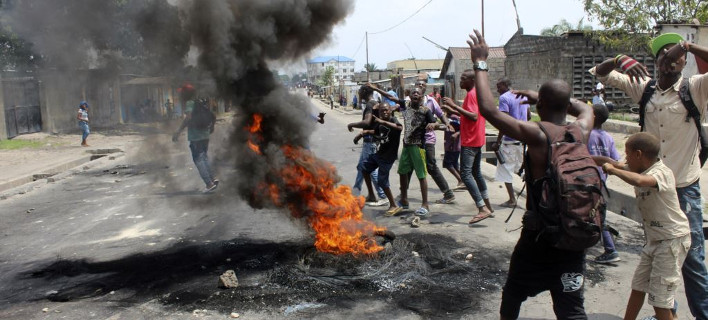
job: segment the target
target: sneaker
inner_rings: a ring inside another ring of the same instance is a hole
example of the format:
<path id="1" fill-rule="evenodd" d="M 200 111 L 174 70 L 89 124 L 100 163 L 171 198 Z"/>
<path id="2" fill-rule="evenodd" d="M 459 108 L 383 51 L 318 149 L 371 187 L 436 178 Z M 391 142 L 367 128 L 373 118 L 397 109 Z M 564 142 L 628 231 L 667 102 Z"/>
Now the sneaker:
<path id="1" fill-rule="evenodd" d="M 211 186 L 207 186 L 203 191 L 203 193 L 210 193 L 217 189 L 218 185 L 218 180 L 212 183 Z"/>
<path id="2" fill-rule="evenodd" d="M 657 320 L 657 318 L 656 317 L 652 315 L 653 316 L 649 316 L 641 319 L 642 320 Z"/>
<path id="3" fill-rule="evenodd" d="M 605 264 L 616 262 L 620 261 L 621 260 L 617 252 L 616 251 L 614 252 L 606 252 L 601 255 L 596 257 L 595 260 L 596 263 Z"/>
<path id="4" fill-rule="evenodd" d="M 369 201 L 365 202 L 366 205 L 374 207 L 384 206 L 389 204 L 389 202 L 385 197 L 384 199 L 380 199 L 376 201 Z"/>

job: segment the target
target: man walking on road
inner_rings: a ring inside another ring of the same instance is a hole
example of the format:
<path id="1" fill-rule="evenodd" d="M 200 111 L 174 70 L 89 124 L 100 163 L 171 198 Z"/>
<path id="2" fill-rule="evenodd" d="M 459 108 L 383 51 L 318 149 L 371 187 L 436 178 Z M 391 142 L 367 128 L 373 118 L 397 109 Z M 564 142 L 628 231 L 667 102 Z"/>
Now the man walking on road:
<path id="1" fill-rule="evenodd" d="M 193 161 L 200 175 L 206 186 L 204 190 L 205 193 L 214 191 L 220 182 L 214 178 L 207 156 L 210 135 L 214 130 L 215 116 L 204 103 L 197 103 L 195 100 L 195 88 L 190 84 L 186 84 L 177 90 L 181 93 L 181 99 L 185 106 L 185 112 L 186 116 L 179 128 L 174 134 L 172 140 L 176 142 L 179 136 L 186 126 L 188 129 L 188 139 Z"/>
<path id="2" fill-rule="evenodd" d="M 514 195 L 513 182 L 513 177 L 520 171 L 523 161 L 523 144 L 519 141 L 504 135 L 500 132 L 495 143 L 491 146 L 494 151 L 499 151 L 503 158 L 503 162 L 499 158 L 499 163 L 496 168 L 495 180 L 499 181 L 504 183 L 509 196 L 509 200 L 501 204 L 501 206 L 511 208 L 516 206 L 516 199 Z M 528 121 L 528 104 L 521 104 L 522 99 L 511 92 L 511 80 L 504 78 L 498 81 L 496 85 L 499 95 L 499 110 L 520 121 Z"/>
<path id="3" fill-rule="evenodd" d="M 460 77 L 460 88 L 466 90 L 467 94 L 465 98 L 462 106 L 458 106 L 453 100 L 447 97 L 443 98 L 443 103 L 446 109 L 452 113 L 459 115 L 461 119 L 460 131 L 461 141 L 461 147 L 460 174 L 463 181 L 474 201 L 478 209 L 478 214 L 471 219 L 469 223 L 474 224 L 492 216 L 493 211 L 489 200 L 486 183 L 481 173 L 481 147 L 486 143 L 485 130 L 485 120 L 479 113 L 477 101 L 477 93 L 475 87 L 475 72 L 472 70 L 465 70 Z"/>
<path id="4" fill-rule="evenodd" d="M 496 107 L 489 84 L 487 60 L 489 49 L 480 32 L 475 30 L 469 42 L 475 72 L 480 113 L 503 134 L 528 145 L 526 168 L 526 180 L 528 193 L 527 204 L 528 211 L 524 214 L 522 231 L 511 257 L 507 281 L 503 289 L 500 314 L 502 320 L 518 318 L 521 305 L 527 298 L 547 290 L 551 293 L 554 311 L 558 319 L 587 319 L 584 308 L 583 288 L 585 264 L 585 251 L 560 250 L 552 245 L 548 235 L 543 230 L 539 209 L 543 197 L 542 193 L 549 159 L 549 147 L 546 134 L 535 122 L 520 121 L 501 111 Z M 541 120 L 556 126 L 566 126 L 566 115 L 570 114 L 577 117 L 576 121 L 568 126 L 578 126 L 572 130 L 578 130 L 585 137 L 589 136 L 593 123 L 593 111 L 590 107 L 580 101 L 571 98 L 571 88 L 566 82 L 557 79 L 546 82 L 542 85 L 539 92 L 527 91 L 518 92 L 527 98 L 528 103 L 536 103 Z"/>
<path id="5" fill-rule="evenodd" d="M 690 311 L 696 319 L 708 319 L 708 274 L 705 263 L 705 240 L 702 228 L 702 208 L 699 180 L 701 173 L 702 159 L 698 156 L 701 149 L 697 121 L 705 120 L 708 101 L 708 74 L 698 75 L 686 78 L 681 75 L 689 52 L 708 62 L 708 48 L 684 41 L 680 35 L 673 33 L 668 33 L 659 36 L 652 40 L 651 49 L 656 59 L 658 79 L 650 80 L 646 67 L 630 57 L 623 55 L 605 61 L 590 70 L 605 86 L 613 86 L 623 91 L 635 102 L 640 104 L 640 123 L 642 130 L 650 133 L 659 138 L 661 145 L 660 159 L 674 172 L 681 210 L 688 216 L 691 232 L 691 247 L 682 268 L 685 290 Z M 689 115 L 687 101 L 693 101 L 698 117 L 694 118 Z M 622 69 L 623 73 L 615 71 L 616 67 Z"/>

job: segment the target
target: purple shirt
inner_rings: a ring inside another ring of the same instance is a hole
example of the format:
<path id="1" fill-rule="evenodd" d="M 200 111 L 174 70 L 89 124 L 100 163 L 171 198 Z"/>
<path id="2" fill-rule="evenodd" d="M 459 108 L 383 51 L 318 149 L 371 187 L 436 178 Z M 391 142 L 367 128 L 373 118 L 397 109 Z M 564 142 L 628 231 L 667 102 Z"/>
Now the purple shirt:
<path id="1" fill-rule="evenodd" d="M 433 113 L 437 117 L 442 120 L 443 118 L 443 114 L 442 110 L 437 102 L 432 98 L 427 95 L 424 95 L 423 105 L 427 106 Z M 425 136 L 425 144 L 436 144 L 436 135 L 434 130 L 427 130 Z"/>
<path id="2" fill-rule="evenodd" d="M 620 153 L 616 150 L 614 140 L 608 133 L 603 130 L 599 129 L 593 129 L 590 134 L 588 140 L 587 144 L 590 155 L 597 156 L 604 156 L 609 157 L 616 161 L 620 160 Z M 606 179 L 606 175 L 599 166 L 604 181 Z"/>
<path id="3" fill-rule="evenodd" d="M 514 118 L 520 121 L 528 121 L 528 111 L 529 105 L 525 104 L 521 105 L 522 97 L 517 98 L 515 94 L 513 94 L 510 90 L 502 94 L 499 98 L 499 110 L 503 112 L 507 113 Z M 517 141 L 513 139 L 505 136 L 504 136 L 504 141 Z"/>

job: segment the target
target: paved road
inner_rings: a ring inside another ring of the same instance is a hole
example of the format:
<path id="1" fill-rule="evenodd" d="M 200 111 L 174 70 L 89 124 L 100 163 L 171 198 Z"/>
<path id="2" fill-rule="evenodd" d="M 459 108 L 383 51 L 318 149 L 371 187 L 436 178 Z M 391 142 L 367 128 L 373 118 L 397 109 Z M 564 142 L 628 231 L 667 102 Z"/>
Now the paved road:
<path id="1" fill-rule="evenodd" d="M 311 252 L 311 234 L 304 223 L 276 210 L 255 210 L 242 203 L 229 188 L 229 180 L 243 178 L 230 176 L 227 160 L 218 165 L 223 184 L 214 195 L 201 195 L 201 185 L 184 141 L 174 145 L 166 135 L 154 135 L 127 156 L 24 194 L 0 201 L 0 231 L 0 319 L 160 319 L 226 319 L 232 311 L 246 319 L 295 318 L 368 318 L 385 315 L 390 318 L 452 318 L 495 319 L 508 259 L 517 238 L 521 214 L 518 210 L 508 225 L 503 222 L 510 210 L 497 208 L 497 217 L 470 228 L 467 224 L 474 206 L 466 193 L 456 193 L 459 202 L 453 205 L 432 205 L 432 216 L 418 229 L 411 228 L 404 217 L 387 218 L 376 208 L 365 208 L 365 215 L 399 235 L 383 258 L 368 260 L 324 257 Z M 642 242 L 638 224 L 613 214 L 610 219 L 624 236 L 617 242 L 623 261 L 612 267 L 589 264 L 586 307 L 592 319 L 616 319 L 622 315 L 629 291 L 629 284 Z M 360 116 L 339 113 L 315 102 L 315 107 L 327 112 L 326 122 L 311 136 L 312 151 L 338 168 L 343 183 L 352 184 L 360 148 L 351 143 L 354 134 L 346 131 L 345 123 L 357 121 Z M 526 302 L 521 316 L 536 319 L 553 318 L 549 295 L 543 294 Z M 342 266 L 343 260 L 351 267 L 377 269 L 377 276 L 326 274 L 325 266 Z M 234 290 L 216 289 L 216 278 L 226 269 L 236 269 L 242 287 Z M 492 203 L 502 203 L 507 195 L 501 184 L 489 182 Z M 220 144 L 225 143 L 228 129 L 224 124 L 212 140 L 211 152 L 219 155 Z M 679 296 L 682 319 L 689 319 L 682 290 Z M 443 197 L 430 181 L 430 199 Z M 417 204 L 419 191 L 413 183 L 412 205 Z M 494 167 L 484 166 L 486 174 L 491 177 Z M 593 248 L 588 255 L 596 255 L 600 249 Z M 651 310 L 645 307 L 641 315 L 649 315 Z M 394 174 L 393 189 L 398 187 Z M 472 260 L 464 260 L 471 252 Z"/>

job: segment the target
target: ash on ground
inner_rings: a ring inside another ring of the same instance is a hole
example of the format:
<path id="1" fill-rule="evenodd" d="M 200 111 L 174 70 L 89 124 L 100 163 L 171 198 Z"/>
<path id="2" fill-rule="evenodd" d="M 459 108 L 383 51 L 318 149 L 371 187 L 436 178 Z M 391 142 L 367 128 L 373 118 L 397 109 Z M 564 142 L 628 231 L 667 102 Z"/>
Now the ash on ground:
<path id="1" fill-rule="evenodd" d="M 242 260 L 237 271 L 241 283 L 238 289 L 226 290 L 206 295 L 196 293 L 203 290 L 186 290 L 165 296 L 160 300 L 165 304 L 177 306 L 186 310 L 208 307 L 226 314 L 232 310 L 279 310 L 285 314 L 296 313 L 301 316 L 326 314 L 328 308 L 344 308 L 353 307 L 354 303 L 368 300 L 387 301 L 393 314 L 398 310 L 408 310 L 424 316 L 459 316 L 479 309 L 485 296 L 494 291 L 500 290 L 505 278 L 504 262 L 483 252 L 474 252 L 474 259 L 469 261 L 464 258 L 473 250 L 458 243 L 448 236 L 411 234 L 401 236 L 387 245 L 385 250 L 372 256 L 357 257 L 348 255 L 338 256 L 318 252 L 309 246 L 301 247 L 299 252 L 294 255 L 271 252 L 265 256 Z M 268 272 L 257 275 L 248 270 L 270 268 Z"/>

